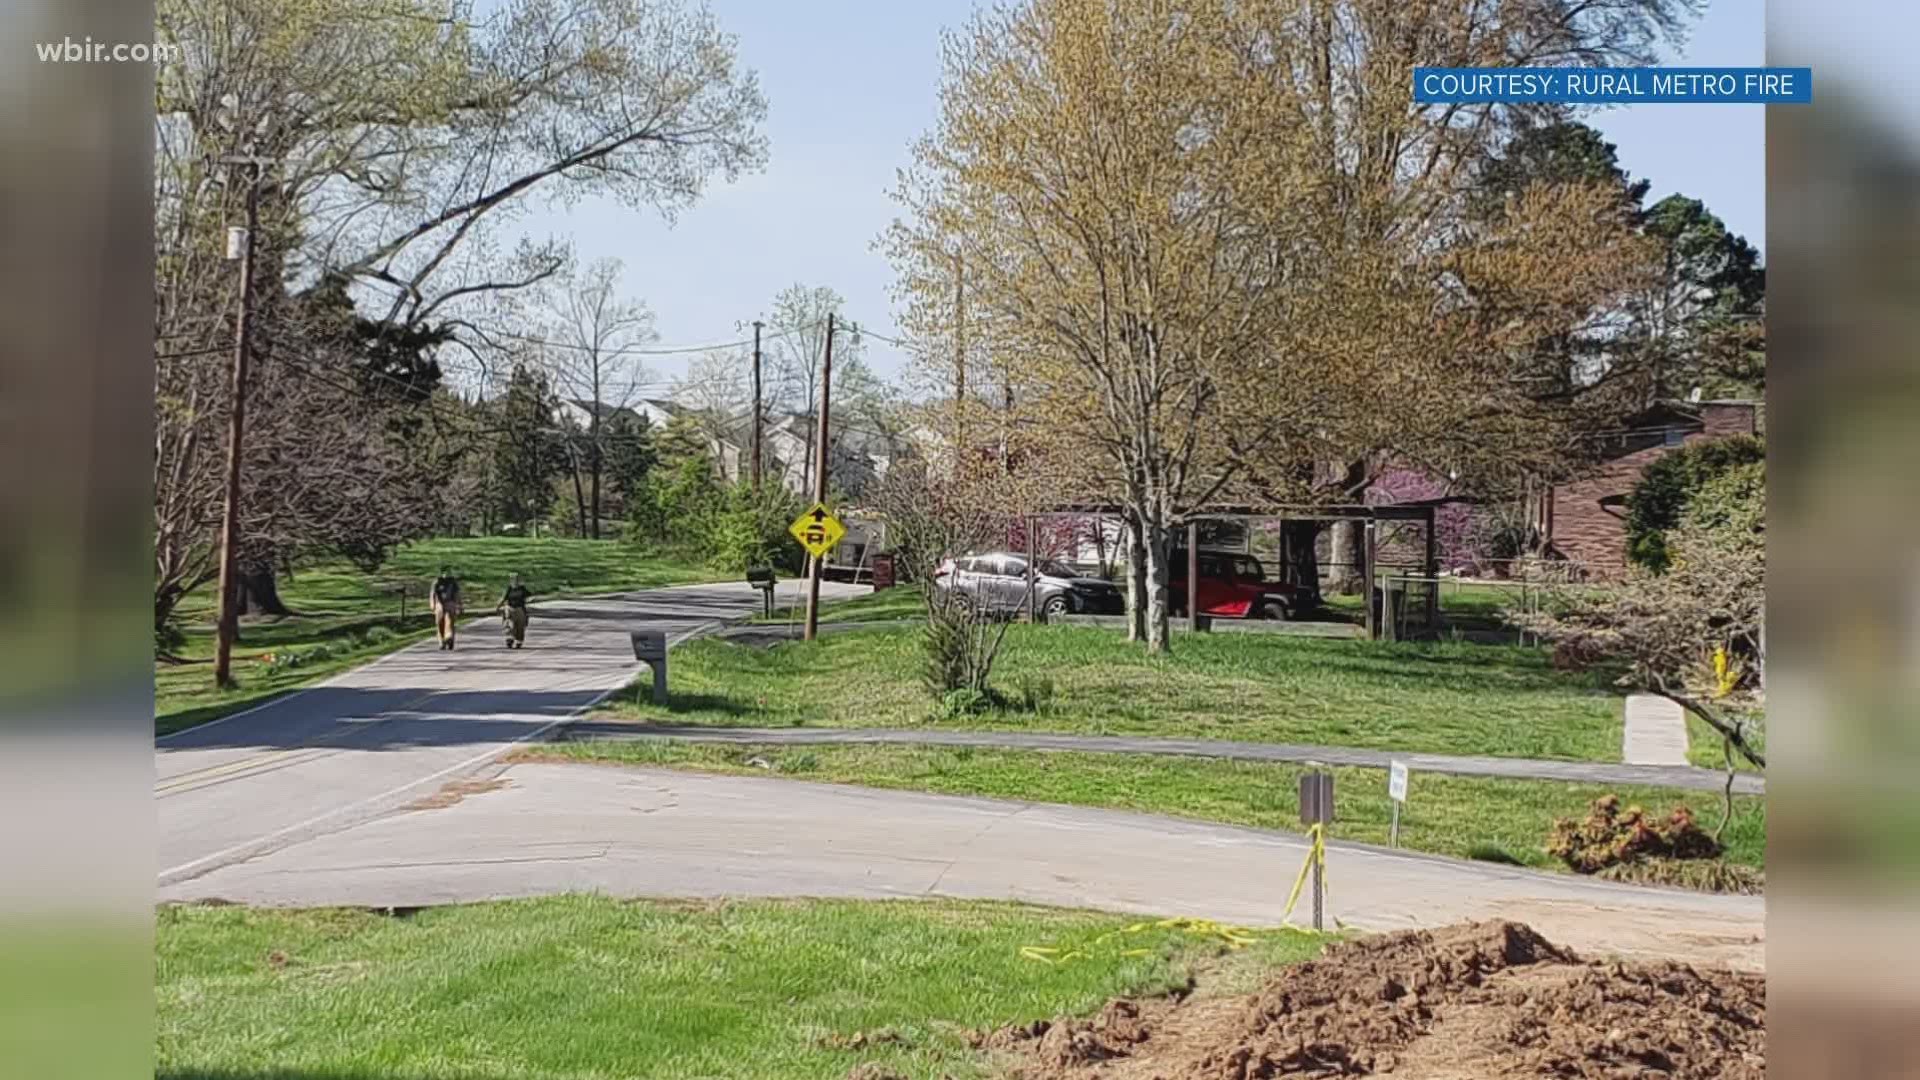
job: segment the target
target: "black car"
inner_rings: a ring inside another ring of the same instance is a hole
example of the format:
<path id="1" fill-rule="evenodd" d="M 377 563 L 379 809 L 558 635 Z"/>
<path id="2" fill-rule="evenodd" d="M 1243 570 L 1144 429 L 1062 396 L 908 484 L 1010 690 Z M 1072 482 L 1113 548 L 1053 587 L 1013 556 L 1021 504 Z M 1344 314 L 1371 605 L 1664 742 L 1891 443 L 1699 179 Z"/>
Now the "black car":
<path id="1" fill-rule="evenodd" d="M 934 588 L 951 591 L 955 602 L 977 605 L 995 612 L 1014 612 L 1026 607 L 1028 583 L 1028 561 L 1025 555 L 1008 552 L 989 552 L 945 560 L 934 575 Z M 1113 583 L 1102 578 L 1085 575 L 1058 560 L 1040 559 L 1034 567 L 1032 609 L 1048 618 L 1068 614 L 1124 614 L 1125 594 Z"/>

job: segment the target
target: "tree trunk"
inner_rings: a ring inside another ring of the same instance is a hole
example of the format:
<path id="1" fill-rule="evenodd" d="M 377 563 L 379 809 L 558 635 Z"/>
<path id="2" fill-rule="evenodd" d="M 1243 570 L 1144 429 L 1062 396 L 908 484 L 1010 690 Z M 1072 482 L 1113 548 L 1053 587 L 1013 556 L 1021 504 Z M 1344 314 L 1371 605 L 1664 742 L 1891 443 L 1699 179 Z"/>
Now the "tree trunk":
<path id="1" fill-rule="evenodd" d="M 268 616 L 289 616 L 297 614 L 286 607 L 278 595 L 276 578 L 271 564 L 248 564 L 241 567 L 237 579 L 239 592 L 237 609 L 241 615 Z"/>
<path id="2" fill-rule="evenodd" d="M 1322 523 L 1310 521 L 1282 521 L 1280 535 L 1280 580 L 1302 590 L 1307 603 L 1302 606 L 1319 606 L 1321 590 L 1320 568 L 1318 564 L 1316 546 Z"/>
<path id="3" fill-rule="evenodd" d="M 571 472 L 576 499 L 576 506 L 579 534 L 583 538 L 588 535 L 587 507 L 582 485 L 580 472 L 577 456 L 573 455 L 570 447 L 570 457 L 573 457 Z"/>
<path id="4" fill-rule="evenodd" d="M 1147 600 L 1145 543 L 1138 516 L 1129 513 L 1124 520 L 1128 544 L 1127 566 L 1128 608 L 1127 637 L 1129 641 L 1144 641 L 1146 637 L 1146 616 Z"/>
<path id="5" fill-rule="evenodd" d="M 1171 651 L 1168 594 L 1169 569 L 1167 531 L 1163 523 L 1150 519 L 1145 524 L 1146 566 L 1146 589 L 1148 600 L 1146 611 L 1146 636 L 1148 651 L 1152 653 L 1167 653 Z"/>
<path id="6" fill-rule="evenodd" d="M 1364 558 L 1364 533 L 1359 520 L 1343 519 L 1333 523 L 1332 532 L 1329 586 L 1336 594 L 1350 595 L 1359 590 Z"/>

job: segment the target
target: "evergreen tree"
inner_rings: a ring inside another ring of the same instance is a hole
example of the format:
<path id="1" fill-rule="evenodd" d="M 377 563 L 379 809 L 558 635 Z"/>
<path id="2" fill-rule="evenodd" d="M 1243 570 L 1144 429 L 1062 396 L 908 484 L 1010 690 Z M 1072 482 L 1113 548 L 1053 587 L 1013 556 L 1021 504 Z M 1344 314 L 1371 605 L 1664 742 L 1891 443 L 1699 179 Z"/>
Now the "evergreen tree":
<path id="1" fill-rule="evenodd" d="M 545 519 L 555 503 L 554 482 L 565 469 L 564 451 L 552 428 L 557 403 L 544 376 L 517 364 L 504 394 L 495 405 L 499 429 L 494 446 L 494 492 L 501 521 L 523 523 Z"/>

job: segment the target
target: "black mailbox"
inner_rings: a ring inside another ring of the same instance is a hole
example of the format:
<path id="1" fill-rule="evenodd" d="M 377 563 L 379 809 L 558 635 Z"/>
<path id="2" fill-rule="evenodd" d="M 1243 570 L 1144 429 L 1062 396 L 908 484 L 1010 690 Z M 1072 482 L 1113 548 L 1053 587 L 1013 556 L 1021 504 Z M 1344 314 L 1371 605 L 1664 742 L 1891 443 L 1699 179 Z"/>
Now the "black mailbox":
<path id="1" fill-rule="evenodd" d="M 749 584 L 762 591 L 764 609 L 767 616 L 771 617 L 773 610 L 773 592 L 776 582 L 776 577 L 773 569 L 769 567 L 749 568 L 746 573 L 746 579 Z"/>

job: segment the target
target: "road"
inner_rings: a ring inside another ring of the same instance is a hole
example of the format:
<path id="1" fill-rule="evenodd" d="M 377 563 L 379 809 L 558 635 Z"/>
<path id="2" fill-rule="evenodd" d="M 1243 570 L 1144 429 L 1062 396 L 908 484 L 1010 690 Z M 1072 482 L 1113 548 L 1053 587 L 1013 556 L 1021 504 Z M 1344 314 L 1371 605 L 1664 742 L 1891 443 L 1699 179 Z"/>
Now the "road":
<path id="1" fill-rule="evenodd" d="M 735 777 L 617 766 L 533 763 L 505 766 L 390 816 L 165 888 L 162 898 L 276 905 L 333 904 L 397 908 L 576 891 L 652 897 L 782 896 L 998 898 L 1273 925 L 1306 856 L 1298 836 L 1114 811 L 865 789 L 766 777 Z M 1334 844 L 1328 858 L 1328 913 L 1352 927 L 1381 930 L 1499 917 L 1528 922 L 1552 939 L 1582 951 L 1673 958 L 1756 969 L 1763 968 L 1764 900 L 1634 887 L 1348 844 Z M 1295 923 L 1311 918 L 1304 899 Z"/>
<path id="2" fill-rule="evenodd" d="M 155 759 L 160 884 L 167 885 L 379 816 L 487 762 L 514 744 L 539 736 L 631 680 L 637 670 L 628 631 L 649 627 L 680 638 L 757 611 L 761 594 L 743 582 L 655 589 L 592 599 L 537 603 L 524 649 L 505 650 L 494 618 L 477 619 L 461 630 L 459 649 L 443 653 L 432 640 L 412 646 L 303 692 L 157 740 Z M 866 589 L 823 582 L 823 597 L 856 594 Z M 801 582 L 783 583 L 778 600 L 791 603 L 801 595 Z"/>

